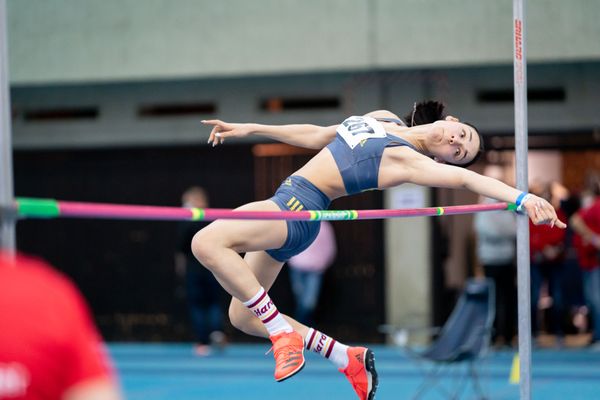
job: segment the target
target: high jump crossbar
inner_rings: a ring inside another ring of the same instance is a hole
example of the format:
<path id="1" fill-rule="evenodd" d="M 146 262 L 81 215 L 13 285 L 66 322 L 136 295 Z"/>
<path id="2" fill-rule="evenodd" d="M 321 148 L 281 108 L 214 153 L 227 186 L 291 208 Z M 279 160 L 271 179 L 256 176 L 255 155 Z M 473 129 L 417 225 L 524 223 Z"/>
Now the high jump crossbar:
<path id="1" fill-rule="evenodd" d="M 257 220 L 305 220 L 310 221 L 359 220 L 393 218 L 468 214 L 488 211 L 515 210 L 516 206 L 511 203 L 480 204 L 408 209 L 358 210 L 317 210 L 295 211 L 261 211 L 203 208 L 189 208 L 158 206 L 134 205 L 83 202 L 61 201 L 50 199 L 27 198 L 17 198 L 8 211 L 16 218 L 80 218 L 103 219 L 124 219 L 178 221 L 212 221 L 218 219 Z"/>

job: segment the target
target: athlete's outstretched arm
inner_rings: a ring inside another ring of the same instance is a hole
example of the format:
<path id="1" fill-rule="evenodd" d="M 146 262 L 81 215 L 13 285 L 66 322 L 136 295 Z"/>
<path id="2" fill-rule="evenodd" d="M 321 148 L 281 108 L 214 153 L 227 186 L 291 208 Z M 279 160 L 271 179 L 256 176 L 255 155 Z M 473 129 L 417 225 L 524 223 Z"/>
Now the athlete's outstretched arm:
<path id="1" fill-rule="evenodd" d="M 213 146 L 223 143 L 224 139 L 231 137 L 245 137 L 251 135 L 267 137 L 281 142 L 301 147 L 313 149 L 320 149 L 324 147 L 335 138 L 337 125 L 325 127 L 311 124 L 271 125 L 267 125 L 252 123 L 230 123 L 219 120 L 203 120 L 202 123 L 213 127 L 208 140 Z"/>
<path id="2" fill-rule="evenodd" d="M 521 194 L 520 191 L 496 179 L 482 175 L 464 168 L 442 164 L 419 154 L 410 157 L 412 161 L 408 164 L 406 181 L 425 186 L 467 189 L 484 196 L 506 202 L 515 203 Z M 566 224 L 558 219 L 554 207 L 544 199 L 531 194 L 523 201 L 523 206 L 534 225 L 546 224 L 560 228 L 565 228 Z"/>

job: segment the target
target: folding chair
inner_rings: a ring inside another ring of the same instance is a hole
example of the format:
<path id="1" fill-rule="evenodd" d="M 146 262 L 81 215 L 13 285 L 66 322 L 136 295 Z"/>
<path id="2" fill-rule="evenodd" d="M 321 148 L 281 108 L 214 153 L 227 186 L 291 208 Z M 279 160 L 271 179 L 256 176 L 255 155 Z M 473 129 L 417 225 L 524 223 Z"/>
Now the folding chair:
<path id="1" fill-rule="evenodd" d="M 474 390 L 480 399 L 485 399 L 475 364 L 486 356 L 490 347 L 491 336 L 495 314 L 495 290 L 493 281 L 486 279 L 469 279 L 449 318 L 444 325 L 436 339 L 424 350 L 419 352 L 408 347 L 404 347 L 408 354 L 418 361 L 426 375 L 424 380 L 413 397 L 416 400 L 428 390 L 435 387 L 450 399 L 458 399 L 466 387 L 470 376 Z M 440 380 L 445 371 L 450 373 L 454 372 L 456 386 L 453 392 L 448 390 L 442 386 Z M 428 363 L 430 368 L 426 368 L 424 361 Z"/>

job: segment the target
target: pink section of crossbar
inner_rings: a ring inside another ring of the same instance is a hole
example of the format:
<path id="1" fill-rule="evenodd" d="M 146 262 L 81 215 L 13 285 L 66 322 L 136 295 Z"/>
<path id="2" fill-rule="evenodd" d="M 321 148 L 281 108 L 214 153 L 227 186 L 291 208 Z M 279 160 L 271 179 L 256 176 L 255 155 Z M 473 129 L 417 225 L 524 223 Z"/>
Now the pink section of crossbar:
<path id="1" fill-rule="evenodd" d="M 291 211 L 240 211 L 224 209 L 204 209 L 205 213 L 204 220 L 210 221 L 218 219 L 230 219 L 253 220 L 311 220 L 311 213 L 307 211 L 301 211 L 297 212 Z"/>
<path id="2" fill-rule="evenodd" d="M 192 220 L 194 215 L 192 211 L 186 208 L 155 206 L 108 204 L 59 201 L 60 217 L 115 219 L 171 220 Z M 241 211 L 225 209 L 204 209 L 204 220 L 210 221 L 218 219 L 229 219 L 298 220 L 311 220 L 311 213 L 307 211 Z M 440 215 L 438 206 L 428 208 L 380 210 L 357 210 L 358 219 L 373 219 Z M 443 215 L 449 215 L 463 214 L 486 211 L 504 210 L 508 207 L 506 203 L 496 203 L 492 204 L 481 204 L 443 207 Z M 338 219 L 326 217 L 322 219 Z"/>
<path id="3" fill-rule="evenodd" d="M 68 217 L 114 219 L 138 219 L 161 220 L 191 220 L 193 215 L 191 210 L 185 208 L 153 206 L 131 205 L 108 204 L 102 203 L 95 203 L 73 202 L 59 201 L 60 216 Z"/>

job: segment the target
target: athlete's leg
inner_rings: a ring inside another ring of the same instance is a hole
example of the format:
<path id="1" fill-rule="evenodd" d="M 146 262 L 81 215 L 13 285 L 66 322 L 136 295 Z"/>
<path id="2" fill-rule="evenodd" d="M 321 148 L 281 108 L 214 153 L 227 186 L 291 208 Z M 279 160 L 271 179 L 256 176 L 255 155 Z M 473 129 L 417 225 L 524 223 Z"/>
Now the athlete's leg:
<path id="1" fill-rule="evenodd" d="M 279 313 L 276 307 L 248 264 L 238 253 L 251 252 L 267 249 L 279 248 L 285 243 L 287 236 L 287 225 L 285 221 L 266 221 L 262 220 L 248 221 L 218 220 L 209 225 L 196 234 L 192 241 L 192 250 L 201 264 L 208 268 L 226 291 L 239 300 L 259 318 L 271 336 L 283 332 L 293 332 L 293 328 Z M 274 210 L 279 208 L 274 202 L 267 200 L 245 205 L 237 210 Z"/>
<path id="2" fill-rule="evenodd" d="M 333 363 L 347 377 L 360 400 L 372 400 L 377 388 L 378 381 L 373 352 L 365 347 L 350 347 L 339 342 L 317 330 L 306 326 L 289 316 L 283 315 L 296 332 L 300 333 L 304 339 L 306 349 L 319 354 Z M 271 288 L 284 263 L 275 260 L 264 251 L 247 253 L 244 259 L 262 286 L 267 290 Z M 232 324 L 237 328 L 251 335 L 263 337 L 268 337 L 268 333 L 261 321 L 237 299 L 233 298 L 229 310 L 229 314 Z"/>
<path id="3" fill-rule="evenodd" d="M 195 235 L 192 244 L 192 250 L 199 261 L 213 273 L 224 289 L 234 297 L 230 310 L 230 316 L 235 326 L 248 333 L 266 337 L 270 328 L 253 315 L 248 304 L 263 290 L 269 290 L 284 264 L 271 258 L 264 250 L 278 248 L 284 244 L 287 237 L 287 224 L 283 221 L 227 221 L 221 220 L 212 223 Z M 330 339 L 331 352 L 322 350 L 314 341 L 312 350 L 330 358 L 331 354 L 346 353 L 340 359 L 347 360 L 352 355 L 352 362 L 345 361 L 346 368 L 342 369 L 362 399 L 371 399 L 376 389 L 376 376 L 372 362 L 372 353 L 367 348 L 349 348 Z M 287 316 L 283 316 L 296 333 L 290 334 L 274 335 L 270 332 L 277 364 L 275 376 L 278 381 L 286 379 L 299 371 L 304 366 L 304 358 L 296 351 L 298 347 L 302 349 L 302 338 L 317 332 Z M 249 204 L 239 208 L 241 210 L 280 210 L 276 204 L 268 200 Z M 296 365 L 287 361 L 299 358 L 294 356 L 290 358 L 289 354 L 301 356 L 301 360 Z M 238 256 L 240 252 L 247 252 L 246 260 Z M 300 334 L 299 339 L 292 336 Z"/>
<path id="4" fill-rule="evenodd" d="M 197 233 L 192 240 L 192 251 L 201 264 L 212 272 L 223 288 L 232 296 L 242 301 L 246 301 L 254 296 L 261 286 L 253 272 L 238 253 L 249 252 L 282 247 L 287 237 L 287 226 L 285 221 L 269 221 L 257 220 L 249 221 L 227 220 L 219 220 L 212 223 Z M 280 211 L 279 207 L 271 201 L 267 200 L 248 204 L 237 209 L 240 210 Z"/>
<path id="5" fill-rule="evenodd" d="M 267 291 L 271 288 L 282 268 L 284 263 L 274 259 L 264 251 L 246 253 L 244 260 L 257 279 L 260 285 Z M 259 319 L 239 300 L 234 297 L 231 302 L 229 310 L 229 316 L 232 323 L 235 327 L 250 335 L 262 337 L 269 337 L 267 331 Z M 284 315 L 285 318 L 296 331 L 305 337 L 309 328 L 288 316 Z"/>
<path id="6" fill-rule="evenodd" d="M 265 268 L 253 271 L 247 261 L 241 258 L 239 253 L 250 253 L 270 249 L 281 248 L 287 239 L 287 223 L 283 221 L 227 221 L 221 220 L 212 223 L 194 236 L 192 243 L 192 249 L 197 259 L 212 272 L 225 290 L 242 303 L 248 313 L 254 314 L 267 332 L 273 344 L 273 352 L 276 363 L 274 376 L 277 381 L 282 381 L 298 373 L 304 366 L 305 362 L 303 353 L 304 349 L 303 337 L 293 328 L 279 312 L 258 279 Z M 273 201 L 267 200 L 249 204 L 239 208 L 238 210 L 263 210 L 276 211 L 280 209 Z M 283 265 L 279 261 L 274 265 L 274 272 L 270 285 Z M 244 328 L 243 325 L 234 321 L 234 325 Z"/>
<path id="7" fill-rule="evenodd" d="M 283 315 L 289 324 L 305 339 L 306 349 L 320 354 L 324 357 L 329 359 L 339 368 L 344 368 L 348 362 L 346 354 L 348 347 L 319 331 L 304 325 L 288 315 Z M 248 266 L 264 289 L 268 291 L 272 286 L 274 282 L 281 270 L 283 263 L 275 260 L 264 251 L 247 253 L 244 259 Z M 262 337 L 268 337 L 269 335 L 263 324 L 242 302 L 233 297 L 229 309 L 229 317 L 234 327 L 250 335 Z"/>

